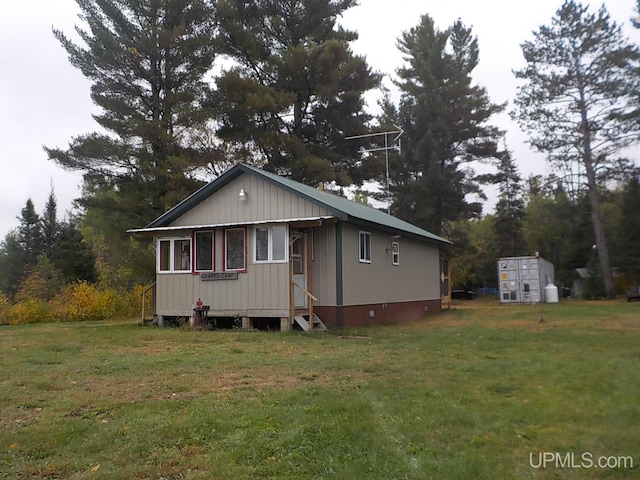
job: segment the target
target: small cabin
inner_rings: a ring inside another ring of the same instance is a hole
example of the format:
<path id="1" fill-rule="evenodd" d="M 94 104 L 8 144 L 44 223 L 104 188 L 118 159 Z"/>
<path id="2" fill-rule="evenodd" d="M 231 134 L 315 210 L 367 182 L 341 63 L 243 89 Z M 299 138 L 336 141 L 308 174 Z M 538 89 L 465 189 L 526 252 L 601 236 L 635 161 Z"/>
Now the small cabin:
<path id="1" fill-rule="evenodd" d="M 441 250 L 451 243 L 438 236 L 376 209 L 245 164 L 237 164 L 145 227 L 130 232 L 152 235 L 156 252 L 156 281 L 154 285 L 154 317 L 161 326 L 175 319 L 188 319 L 193 324 L 234 318 L 245 328 L 270 328 L 286 331 L 297 325 L 306 330 L 325 326 L 350 327 L 379 323 L 416 320 L 441 309 L 442 298 L 449 299 L 449 264 Z"/>

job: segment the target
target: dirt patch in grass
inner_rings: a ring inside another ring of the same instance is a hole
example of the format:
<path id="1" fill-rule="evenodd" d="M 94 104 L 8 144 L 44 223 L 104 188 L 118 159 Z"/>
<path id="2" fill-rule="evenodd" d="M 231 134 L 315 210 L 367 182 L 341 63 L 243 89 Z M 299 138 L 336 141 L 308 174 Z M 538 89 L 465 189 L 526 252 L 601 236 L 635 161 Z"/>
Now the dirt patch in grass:
<path id="1" fill-rule="evenodd" d="M 69 395 L 82 404 L 105 399 L 122 403 L 156 400 L 180 400 L 220 394 L 240 389 L 256 392 L 269 389 L 293 390 L 330 385 L 349 385 L 352 380 L 352 372 L 326 372 L 301 369 L 287 372 L 276 370 L 260 369 L 252 371 L 240 369 L 236 371 L 215 371 L 208 373 L 185 373 L 168 378 L 151 373 L 136 376 L 133 382 L 98 377 L 86 378 L 79 382 L 71 382 Z M 358 382 L 365 381 L 373 375 L 369 372 L 362 372 L 358 377 Z"/>

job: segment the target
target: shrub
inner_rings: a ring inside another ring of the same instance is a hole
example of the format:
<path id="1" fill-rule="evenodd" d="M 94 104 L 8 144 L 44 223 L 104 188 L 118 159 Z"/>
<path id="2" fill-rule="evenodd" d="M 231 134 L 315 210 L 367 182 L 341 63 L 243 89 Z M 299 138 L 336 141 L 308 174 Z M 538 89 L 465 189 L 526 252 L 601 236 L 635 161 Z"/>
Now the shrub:
<path id="1" fill-rule="evenodd" d="M 44 298 L 33 296 L 24 296 L 17 298 L 17 302 L 13 306 L 6 296 L 0 294 L 0 324 L 5 323 L 16 324 L 55 321 L 73 321 L 102 320 L 112 318 L 117 315 L 124 316 L 130 316 L 139 315 L 141 308 L 142 293 L 148 286 L 139 284 L 131 291 L 124 293 L 119 293 L 113 288 L 100 289 L 94 284 L 82 281 L 64 286 L 48 303 Z M 151 312 L 151 294 L 147 294 L 147 312 Z"/>
<path id="2" fill-rule="evenodd" d="M 52 301 L 53 316 L 57 319 L 63 321 L 72 321 L 101 320 L 111 318 L 117 313 L 118 308 L 118 297 L 115 291 L 111 289 L 98 290 L 95 285 L 83 281 L 65 286 L 60 292 Z"/>
<path id="3" fill-rule="evenodd" d="M 10 303 L 8 298 L 4 294 L 0 294 L 0 324 L 5 324 L 9 323 L 9 315 Z"/>
<path id="4" fill-rule="evenodd" d="M 131 309 L 129 313 L 131 315 L 140 313 L 142 308 L 142 297 L 143 293 L 150 285 L 136 285 L 133 290 L 129 295 L 130 301 L 129 305 Z M 147 290 L 146 299 L 146 304 L 145 309 L 148 314 L 152 312 L 152 292 Z"/>
<path id="5" fill-rule="evenodd" d="M 49 305 L 44 301 L 40 299 L 31 298 L 19 302 L 9 307 L 8 311 L 9 323 L 14 325 L 19 324 L 51 321 L 52 319 Z"/>

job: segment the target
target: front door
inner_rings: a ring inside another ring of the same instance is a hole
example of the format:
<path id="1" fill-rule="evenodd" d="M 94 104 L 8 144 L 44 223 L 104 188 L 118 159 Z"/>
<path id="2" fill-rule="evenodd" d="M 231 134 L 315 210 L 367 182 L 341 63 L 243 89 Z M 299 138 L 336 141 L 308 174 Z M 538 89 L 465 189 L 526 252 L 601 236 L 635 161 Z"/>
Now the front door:
<path id="1" fill-rule="evenodd" d="M 302 232 L 292 232 L 292 245 L 291 256 L 293 280 L 296 284 L 307 290 L 306 271 L 306 235 Z M 294 308 L 307 308 L 307 296 L 304 291 L 294 285 Z"/>

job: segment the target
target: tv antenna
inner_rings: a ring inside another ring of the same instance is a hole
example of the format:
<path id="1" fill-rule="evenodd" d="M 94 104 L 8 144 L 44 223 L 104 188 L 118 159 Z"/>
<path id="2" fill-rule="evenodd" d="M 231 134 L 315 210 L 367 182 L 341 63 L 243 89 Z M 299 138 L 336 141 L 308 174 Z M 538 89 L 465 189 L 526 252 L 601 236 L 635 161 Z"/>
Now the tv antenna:
<path id="1" fill-rule="evenodd" d="M 385 151 L 386 181 L 387 214 L 390 214 L 390 207 L 391 203 L 390 194 L 389 160 L 389 150 L 396 150 L 401 155 L 401 143 L 400 138 L 404 132 L 401 127 L 394 124 L 396 130 L 367 134 L 345 137 L 345 140 L 384 136 L 384 147 L 373 148 L 369 149 L 362 149 L 361 152 L 366 153 L 381 151 Z M 393 141 L 393 145 L 389 145 L 389 135 L 396 135 Z"/>

